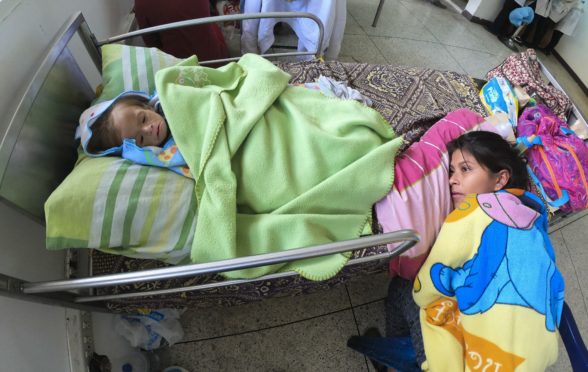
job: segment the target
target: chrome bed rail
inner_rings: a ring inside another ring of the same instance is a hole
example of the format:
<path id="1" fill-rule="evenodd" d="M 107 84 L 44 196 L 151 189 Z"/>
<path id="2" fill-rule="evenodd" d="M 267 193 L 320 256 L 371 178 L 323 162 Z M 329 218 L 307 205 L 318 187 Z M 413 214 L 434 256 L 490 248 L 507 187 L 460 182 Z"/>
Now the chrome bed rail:
<path id="1" fill-rule="evenodd" d="M 23 285 L 23 293 L 31 294 L 100 287 L 176 278 L 198 275 L 225 272 L 242 269 L 258 267 L 345 252 L 383 244 L 404 242 L 387 256 L 399 254 L 410 248 L 419 241 L 418 235 L 413 230 L 402 230 L 400 231 L 363 237 L 356 239 L 282 251 L 205 263 L 174 266 L 170 267 L 119 274 L 113 274 L 88 278 L 37 283 L 27 283 Z"/>
<path id="2" fill-rule="evenodd" d="M 319 32 L 316 51 L 306 52 L 288 52 L 268 54 L 262 54 L 260 55 L 269 58 L 291 56 L 313 55 L 319 58 L 321 55 L 322 46 L 324 41 L 324 27 L 321 20 L 315 15 L 311 13 L 301 12 L 267 12 L 265 13 L 248 13 L 222 16 L 218 16 L 181 21 L 171 23 L 142 29 L 135 31 L 111 37 L 107 39 L 96 43 L 97 48 L 105 44 L 113 43 L 125 40 L 131 38 L 162 31 L 191 26 L 230 21 L 237 21 L 253 19 L 275 18 L 279 19 L 294 18 L 308 18 L 314 21 L 317 25 Z M 205 61 L 199 61 L 199 64 L 204 65 L 238 60 L 241 57 L 234 57 L 230 58 Z"/>
<path id="3" fill-rule="evenodd" d="M 583 127 L 588 129 L 588 123 L 587 118 L 585 118 L 574 103 L 572 101 L 572 106 L 570 114 L 569 113 L 568 124 L 573 128 L 574 122 L 578 121 Z M 554 75 L 538 57 L 538 60 L 541 71 L 552 85 L 556 88 L 563 92 L 569 97 L 569 95 L 565 89 L 561 85 L 557 80 Z"/>
<path id="4" fill-rule="evenodd" d="M 146 282 L 164 279 L 180 278 L 204 274 L 219 273 L 248 268 L 258 267 L 345 252 L 390 243 L 401 243 L 390 252 L 355 260 L 356 265 L 372 259 L 388 259 L 396 256 L 409 249 L 419 241 L 420 237 L 413 230 L 403 230 L 395 232 L 368 236 L 355 239 L 283 251 L 206 263 L 177 266 L 134 272 L 106 275 L 86 278 L 30 283 L 10 276 L 0 275 L 0 294 L 21 299 L 87 310 L 100 311 L 105 311 L 104 307 L 94 307 L 83 304 L 89 302 L 100 302 L 111 299 L 160 295 L 172 293 L 201 290 L 253 281 L 268 280 L 298 274 L 294 272 L 277 273 L 251 279 L 232 280 L 195 286 L 174 288 L 105 296 L 81 295 L 73 291 L 140 282 Z"/>

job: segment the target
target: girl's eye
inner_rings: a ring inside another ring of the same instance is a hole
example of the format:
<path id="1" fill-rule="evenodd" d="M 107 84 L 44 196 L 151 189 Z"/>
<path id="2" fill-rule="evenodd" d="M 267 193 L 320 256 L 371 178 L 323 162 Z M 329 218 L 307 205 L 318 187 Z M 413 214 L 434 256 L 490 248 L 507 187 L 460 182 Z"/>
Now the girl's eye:
<path id="1" fill-rule="evenodd" d="M 142 123 L 145 123 L 146 119 L 146 117 L 144 114 L 142 118 Z"/>

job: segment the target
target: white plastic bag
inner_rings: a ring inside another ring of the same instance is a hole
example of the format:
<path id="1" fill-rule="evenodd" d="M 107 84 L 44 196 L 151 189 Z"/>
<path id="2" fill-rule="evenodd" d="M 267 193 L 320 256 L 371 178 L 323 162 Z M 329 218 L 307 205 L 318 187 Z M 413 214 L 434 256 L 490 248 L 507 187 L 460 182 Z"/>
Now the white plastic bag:
<path id="1" fill-rule="evenodd" d="M 127 339 L 133 347 L 138 347 L 147 350 L 151 350 L 156 349 L 164 345 L 163 339 L 171 346 L 181 340 L 184 336 L 184 332 L 180 322 L 179 323 L 180 311 L 173 309 L 161 309 L 152 311 L 146 314 L 128 315 L 121 315 L 116 317 L 114 325 L 117 333 Z"/>

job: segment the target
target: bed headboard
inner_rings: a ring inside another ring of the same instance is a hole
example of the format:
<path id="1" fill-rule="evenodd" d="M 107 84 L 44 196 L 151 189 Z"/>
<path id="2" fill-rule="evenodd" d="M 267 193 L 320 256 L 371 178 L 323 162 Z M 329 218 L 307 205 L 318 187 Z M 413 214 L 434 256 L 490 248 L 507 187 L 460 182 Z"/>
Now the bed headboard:
<path id="1" fill-rule="evenodd" d="M 52 42 L 41 64 L 16 105 L 8 114 L 9 125 L 0 143 L 0 198 L 39 222 L 44 223 L 44 203 L 53 190 L 57 187 L 72 169 L 76 160 L 77 145 L 74 136 L 78 119 L 82 111 L 89 106 L 94 97 L 94 93 L 88 81 L 75 60 L 68 46 L 69 41 L 79 31 L 82 41 L 89 47 L 87 25 L 81 13 L 74 15 L 66 22 Z M 96 63 L 95 55 L 89 52 Z"/>

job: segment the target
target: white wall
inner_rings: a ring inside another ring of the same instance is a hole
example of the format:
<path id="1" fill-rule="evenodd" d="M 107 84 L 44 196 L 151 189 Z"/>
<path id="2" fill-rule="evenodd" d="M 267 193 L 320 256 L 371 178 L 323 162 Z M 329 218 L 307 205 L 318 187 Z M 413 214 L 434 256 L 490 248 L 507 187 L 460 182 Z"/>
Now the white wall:
<path id="1" fill-rule="evenodd" d="M 465 10 L 471 15 L 483 20 L 493 21 L 501 10 L 505 0 L 470 0 L 467 4 Z"/>
<path id="2" fill-rule="evenodd" d="M 588 60 L 588 8 L 585 6 L 584 12 L 574 35 L 570 36 L 564 35 L 556 47 L 556 50 L 563 58 L 585 85 L 588 86 L 588 64 L 586 63 Z"/>
<path id="3" fill-rule="evenodd" d="M 14 372 L 47 371 L 69 371 L 69 366 L 65 333 L 65 309 L 53 306 L 35 305 L 25 302 L 0 297 L 0 370 Z"/>
<path id="4" fill-rule="evenodd" d="M 8 110 L 17 103 L 18 94 L 29 81 L 51 40 L 68 17 L 80 9 L 99 40 L 124 32 L 125 18 L 132 8 L 133 0 L 55 0 L 49 1 L 15 0 L 18 4 L 11 13 L 0 19 L 0 33 L 2 40 L 0 51 L 0 138 L 4 135 L 8 122 Z M 69 367 L 65 334 L 65 312 L 63 308 L 47 306 L 0 297 L 0 371 L 67 371 Z M 44 228 L 0 203 L 0 231 L 1 247 L 0 272 L 9 275 L 32 281 L 62 278 L 64 269 L 63 252 L 49 252 L 44 249 Z"/>

